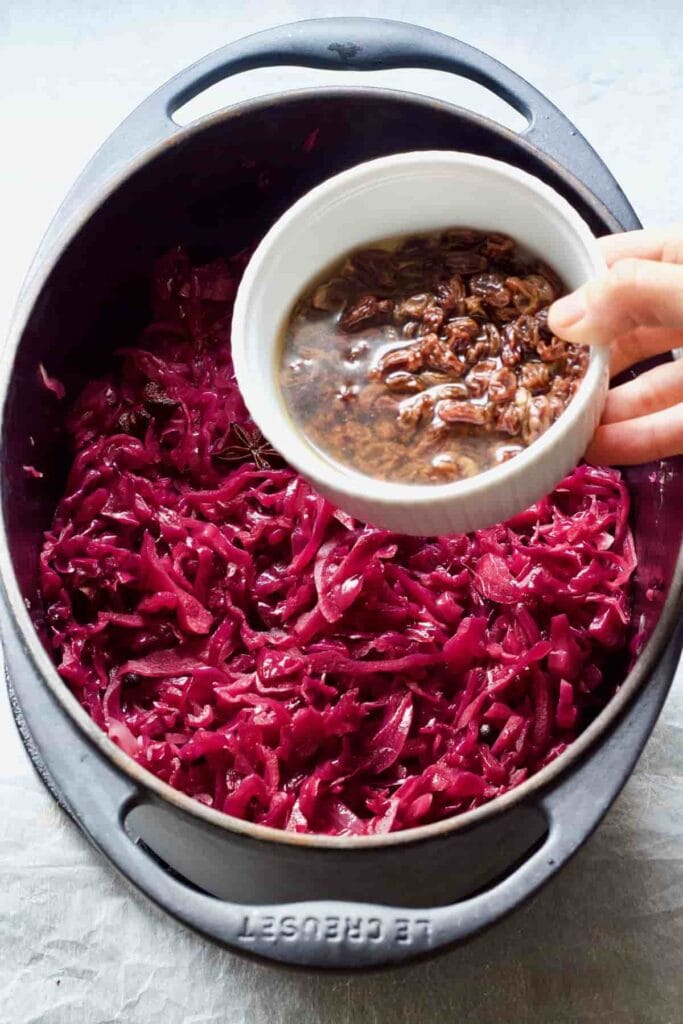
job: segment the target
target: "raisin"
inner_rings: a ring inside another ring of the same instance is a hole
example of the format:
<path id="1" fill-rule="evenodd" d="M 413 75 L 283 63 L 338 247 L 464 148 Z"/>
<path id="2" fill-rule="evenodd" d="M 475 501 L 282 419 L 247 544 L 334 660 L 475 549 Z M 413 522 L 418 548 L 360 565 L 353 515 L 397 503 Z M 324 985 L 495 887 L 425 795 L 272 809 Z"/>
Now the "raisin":
<path id="1" fill-rule="evenodd" d="M 398 420 L 401 425 L 411 427 L 416 427 L 425 414 L 430 413 L 434 407 L 434 398 L 426 392 L 414 398 L 406 400 L 401 403 Z"/>
<path id="2" fill-rule="evenodd" d="M 572 378 L 583 377 L 587 369 L 589 358 L 588 350 L 584 347 L 578 348 L 572 345 L 567 345 L 566 371 Z"/>
<path id="3" fill-rule="evenodd" d="M 537 347 L 538 355 L 543 362 L 553 362 L 565 356 L 567 351 L 567 343 L 553 335 L 551 339 L 548 343 L 542 339 L 539 342 Z"/>
<path id="4" fill-rule="evenodd" d="M 459 274 L 453 274 L 447 282 L 440 284 L 437 289 L 435 297 L 438 304 L 443 310 L 445 314 L 451 314 L 455 313 L 460 316 L 464 315 L 465 309 L 466 288 L 462 278 Z"/>
<path id="5" fill-rule="evenodd" d="M 470 295 L 465 298 L 465 311 L 468 316 L 486 318 L 486 311 L 483 299 L 479 296 Z"/>
<path id="6" fill-rule="evenodd" d="M 452 377 L 447 373 L 430 370 L 425 370 L 420 375 L 420 380 L 424 388 L 432 388 L 442 386 L 456 386 L 463 389 L 464 385 L 451 385 Z M 465 388 L 463 392 L 464 397 L 467 393 Z"/>
<path id="7" fill-rule="evenodd" d="M 498 407 L 495 411 L 493 421 L 497 430 L 512 436 L 519 434 L 522 424 L 522 414 L 518 407 L 513 404 Z"/>
<path id="8" fill-rule="evenodd" d="M 430 301 L 428 294 L 421 294 L 413 296 L 398 303 L 395 312 L 395 318 L 401 322 L 420 319 Z"/>
<path id="9" fill-rule="evenodd" d="M 554 422 L 563 412 L 566 404 L 564 400 L 555 395 L 550 394 L 547 396 L 551 417 L 551 421 Z"/>
<path id="10" fill-rule="evenodd" d="M 465 383 L 448 381 L 448 383 L 443 383 L 436 386 L 431 389 L 431 393 L 432 397 L 435 401 L 445 399 L 466 400 L 469 396 L 468 388 Z"/>
<path id="11" fill-rule="evenodd" d="M 515 247 L 515 243 L 513 239 L 506 235 L 499 233 L 489 233 L 485 240 L 481 250 L 487 260 L 497 261 L 511 254 Z"/>
<path id="12" fill-rule="evenodd" d="M 486 269 L 487 261 L 485 256 L 473 250 L 465 251 L 446 252 L 445 259 L 445 264 L 451 272 L 459 274 L 472 274 Z"/>
<path id="13" fill-rule="evenodd" d="M 467 375 L 466 380 L 467 387 L 469 392 L 472 397 L 480 398 L 487 392 L 493 373 L 496 368 L 496 362 L 492 360 L 484 360 L 474 365 Z"/>
<path id="14" fill-rule="evenodd" d="M 544 392 L 548 390 L 550 386 L 550 371 L 547 364 L 535 362 L 524 364 L 520 369 L 520 383 L 532 393 Z"/>
<path id="15" fill-rule="evenodd" d="M 420 350 L 424 365 L 434 370 L 448 372 L 457 377 L 463 376 L 467 369 L 466 364 L 453 353 L 446 343 L 438 338 L 437 334 L 429 333 L 420 341 Z"/>
<path id="16" fill-rule="evenodd" d="M 524 315 L 530 315 L 535 313 L 541 308 L 542 304 L 540 289 L 532 277 L 521 278 L 517 277 L 507 277 L 506 284 L 512 297 L 513 305 L 518 312 Z"/>
<path id="17" fill-rule="evenodd" d="M 521 345 L 514 335 L 511 337 L 506 337 L 501 352 L 501 360 L 504 366 L 511 367 L 518 365 L 521 361 L 523 356 Z"/>
<path id="18" fill-rule="evenodd" d="M 475 405 L 469 402 L 447 401 L 437 403 L 436 414 L 446 424 L 461 423 L 482 426 L 486 423 L 489 417 L 489 411 L 485 405 Z"/>
<path id="19" fill-rule="evenodd" d="M 374 295 L 364 295 L 352 305 L 345 307 L 340 318 L 339 324 L 342 330 L 349 333 L 359 330 L 366 326 L 381 322 L 390 317 L 393 311 L 393 302 L 389 300 L 378 300 Z"/>
<path id="20" fill-rule="evenodd" d="M 588 351 L 554 337 L 548 326 L 547 307 L 564 291 L 555 274 L 504 234 L 455 227 L 442 232 L 408 238 L 398 245 L 376 246 L 351 254 L 299 301 L 287 329 L 280 380 L 285 395 L 303 428 L 323 449 L 362 471 L 382 478 L 421 483 L 460 479 L 513 457 L 557 419 L 575 393 L 588 365 Z M 142 404 L 144 414 L 158 416 L 176 406 L 163 391 Z M 122 413 L 121 425 L 129 432 L 145 430 L 137 405 Z M 344 337 L 349 334 L 361 335 L 353 346 Z"/>
<path id="21" fill-rule="evenodd" d="M 454 349 L 458 351 L 464 351 L 464 349 L 480 331 L 480 325 L 472 317 L 457 317 L 445 325 L 444 332 L 447 343 Z"/>
<path id="22" fill-rule="evenodd" d="M 413 393 L 421 391 L 423 387 L 421 380 L 413 374 L 403 371 L 394 371 L 386 377 L 384 383 L 391 391 L 401 393 Z"/>
<path id="23" fill-rule="evenodd" d="M 458 250 L 463 249 L 472 249 L 485 238 L 482 232 L 474 229 L 462 228 L 454 228 L 446 231 L 441 234 L 440 239 L 441 244 L 446 248 Z"/>
<path id="24" fill-rule="evenodd" d="M 509 401 L 513 399 L 517 388 L 517 380 L 514 371 L 504 366 L 492 375 L 489 386 L 489 397 L 492 402 L 497 403 Z"/>
<path id="25" fill-rule="evenodd" d="M 481 297 L 487 305 L 494 307 L 503 307 L 509 305 L 511 298 L 511 294 L 507 287 L 504 276 L 496 272 L 486 272 L 473 275 L 469 282 L 470 294 Z"/>
<path id="26" fill-rule="evenodd" d="M 541 328 L 537 317 L 526 315 L 522 315 L 515 318 L 516 319 L 505 328 L 506 335 L 514 336 L 516 340 L 521 346 L 525 355 L 536 357 L 537 353 L 538 345 L 541 340 Z"/>
<path id="27" fill-rule="evenodd" d="M 395 273 L 393 256 L 387 249 L 371 248 L 355 254 L 351 260 L 351 273 L 369 289 L 384 291 L 392 288 L 395 283 Z"/>
<path id="28" fill-rule="evenodd" d="M 526 415 L 522 427 L 522 437 L 528 445 L 541 436 L 550 425 L 552 421 L 550 405 L 546 396 L 542 395 L 540 396 L 533 396 L 528 403 Z"/>
<path id="29" fill-rule="evenodd" d="M 551 384 L 550 391 L 551 396 L 556 397 L 564 401 L 567 401 L 571 395 L 572 382 L 569 378 L 561 375 L 554 377 Z"/>
<path id="30" fill-rule="evenodd" d="M 419 346 L 415 345 L 393 350 L 382 356 L 376 367 L 383 376 L 394 370 L 402 369 L 410 372 L 414 372 L 422 368 L 423 364 L 423 356 Z"/>
<path id="31" fill-rule="evenodd" d="M 422 313 L 421 322 L 424 328 L 429 332 L 438 331 L 442 324 L 444 319 L 444 310 L 437 305 L 431 305 Z"/>
<path id="32" fill-rule="evenodd" d="M 494 357 L 499 355 L 501 351 L 501 335 L 496 325 L 489 322 L 481 325 L 478 337 L 478 343 L 482 343 L 484 347 L 480 351 L 487 357 Z"/>

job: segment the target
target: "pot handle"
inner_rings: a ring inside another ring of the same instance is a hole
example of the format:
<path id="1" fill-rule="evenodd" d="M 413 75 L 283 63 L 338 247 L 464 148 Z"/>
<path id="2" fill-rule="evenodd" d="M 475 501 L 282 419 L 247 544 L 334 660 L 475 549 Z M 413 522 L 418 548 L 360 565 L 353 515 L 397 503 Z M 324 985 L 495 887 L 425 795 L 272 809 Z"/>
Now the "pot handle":
<path id="1" fill-rule="evenodd" d="M 640 225 L 621 188 L 598 155 L 567 118 L 533 86 L 502 63 L 466 43 L 430 29 L 394 21 L 366 18 L 327 18 L 299 22 L 266 30 L 221 47 L 173 77 L 136 108 L 100 148 L 85 170 L 57 216 L 75 214 L 86 189 L 100 187 L 128 165 L 136 154 L 168 141 L 181 130 L 172 120 L 173 113 L 182 105 L 217 82 L 236 74 L 261 67 L 296 66 L 330 70 L 382 70 L 402 68 L 419 68 L 449 72 L 477 82 L 501 97 L 530 121 L 522 136 L 571 171 L 606 205 L 626 230 Z"/>
<path id="2" fill-rule="evenodd" d="M 91 746 L 53 735 L 55 724 L 76 734 L 76 726 L 36 703 L 52 699 L 44 687 L 27 689 L 30 699 L 14 710 L 20 727 L 23 710 L 30 733 L 37 738 L 67 810 L 78 807 L 83 827 L 91 841 L 134 886 L 183 924 L 232 949 L 288 964 L 320 968 L 366 968 L 404 961 L 472 937 L 519 906 L 565 864 L 600 821 L 626 781 L 650 733 L 672 681 L 683 640 L 683 618 L 655 670 L 607 738 L 558 785 L 537 799 L 548 821 L 548 832 L 540 847 L 506 877 L 487 890 L 450 906 L 418 909 L 332 901 L 316 901 L 266 906 L 250 906 L 227 902 L 200 891 L 167 870 L 127 833 L 124 822 L 131 809 L 149 798 Z M 44 744 L 39 740 L 48 723 L 51 734 Z M 59 754 L 49 763 L 58 738 Z"/>

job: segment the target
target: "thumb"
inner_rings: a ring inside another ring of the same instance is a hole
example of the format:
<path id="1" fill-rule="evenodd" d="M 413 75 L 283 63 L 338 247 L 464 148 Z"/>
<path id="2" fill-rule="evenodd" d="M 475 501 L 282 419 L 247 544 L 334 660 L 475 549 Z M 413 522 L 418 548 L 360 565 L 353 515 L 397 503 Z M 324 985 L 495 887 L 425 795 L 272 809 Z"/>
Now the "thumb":
<path id="1" fill-rule="evenodd" d="M 550 329 L 561 338 L 576 344 L 609 345 L 614 339 L 639 326 L 674 328 L 683 328 L 683 266 L 638 259 L 625 259 L 614 264 L 603 277 L 589 281 L 575 292 L 556 301 L 549 309 L 548 322 Z"/>

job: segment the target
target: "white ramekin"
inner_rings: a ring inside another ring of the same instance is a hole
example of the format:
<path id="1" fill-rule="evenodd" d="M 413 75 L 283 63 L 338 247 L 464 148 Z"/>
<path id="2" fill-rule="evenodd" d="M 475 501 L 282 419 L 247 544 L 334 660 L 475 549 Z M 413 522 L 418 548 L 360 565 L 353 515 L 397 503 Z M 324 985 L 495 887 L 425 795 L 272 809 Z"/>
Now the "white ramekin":
<path id="1" fill-rule="evenodd" d="M 431 151 L 400 154 L 367 162 L 336 175 L 303 196 L 269 230 L 251 258 L 238 291 L 233 317 L 232 348 L 237 380 L 249 412 L 269 442 L 325 497 L 363 521 L 405 534 L 428 535 L 470 531 L 505 519 L 546 495 L 580 460 L 599 422 L 608 386 L 608 350 L 594 347 L 586 375 L 568 408 L 539 439 L 507 463 L 462 481 L 436 485 L 414 485 L 381 481 L 328 461 L 311 446 L 287 414 L 278 381 L 281 330 L 300 292 L 324 269 L 348 251 L 386 237 L 461 226 L 506 233 L 551 265 L 571 291 L 606 268 L 598 246 L 586 223 L 564 198 L 538 179 L 506 163 L 468 153 Z"/>

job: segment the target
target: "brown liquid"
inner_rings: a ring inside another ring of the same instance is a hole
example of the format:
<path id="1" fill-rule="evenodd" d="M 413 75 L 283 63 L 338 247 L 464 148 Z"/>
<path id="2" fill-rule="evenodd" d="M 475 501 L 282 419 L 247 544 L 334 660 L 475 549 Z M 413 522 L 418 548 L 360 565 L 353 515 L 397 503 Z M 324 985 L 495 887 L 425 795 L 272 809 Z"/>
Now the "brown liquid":
<path id="1" fill-rule="evenodd" d="M 383 242 L 342 259 L 299 298 L 283 332 L 279 379 L 287 409 L 310 443 L 328 457 L 377 479 L 415 483 L 441 483 L 474 475 L 518 454 L 554 421 L 571 398 L 587 366 L 587 353 L 552 338 L 542 312 L 563 290 L 556 276 L 508 238 L 457 229 L 448 232 Z"/>

